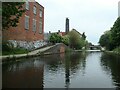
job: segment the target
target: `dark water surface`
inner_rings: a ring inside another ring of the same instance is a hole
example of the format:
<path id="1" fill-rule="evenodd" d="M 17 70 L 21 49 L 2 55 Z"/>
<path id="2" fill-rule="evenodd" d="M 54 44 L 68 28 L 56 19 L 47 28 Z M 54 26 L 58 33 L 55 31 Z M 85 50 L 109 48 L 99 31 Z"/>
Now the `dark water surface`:
<path id="1" fill-rule="evenodd" d="M 16 61 L 9 62 L 5 63 L 3 63 L 2 68 L 2 83 L 3 88 L 120 88 L 120 56 L 112 54 L 105 53 L 99 52 L 74 52 L 76 53 L 60 54 L 50 55 L 46 56 L 29 58 L 19 59 Z"/>

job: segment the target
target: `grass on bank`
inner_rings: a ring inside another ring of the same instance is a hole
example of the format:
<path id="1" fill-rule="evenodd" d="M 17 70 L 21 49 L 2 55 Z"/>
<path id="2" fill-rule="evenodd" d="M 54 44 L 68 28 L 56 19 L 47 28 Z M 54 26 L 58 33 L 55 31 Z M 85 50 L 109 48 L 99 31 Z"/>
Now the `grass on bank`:
<path id="1" fill-rule="evenodd" d="M 114 49 L 113 52 L 118 53 L 116 54 L 120 54 L 120 47 L 118 47 Z"/>
<path id="2" fill-rule="evenodd" d="M 17 48 L 13 47 L 13 45 L 11 43 L 7 42 L 3 42 L 2 45 L 2 51 L 1 49 L 2 53 L 1 51 L 2 55 L 10 55 L 19 54 L 23 54 L 28 53 L 28 50 L 23 48 L 21 48 L 15 47 Z"/>
<path id="3" fill-rule="evenodd" d="M 7 50 L 2 50 L 2 55 L 9 55 L 20 54 L 24 54 L 28 53 L 28 50 L 21 48 L 15 48 Z"/>

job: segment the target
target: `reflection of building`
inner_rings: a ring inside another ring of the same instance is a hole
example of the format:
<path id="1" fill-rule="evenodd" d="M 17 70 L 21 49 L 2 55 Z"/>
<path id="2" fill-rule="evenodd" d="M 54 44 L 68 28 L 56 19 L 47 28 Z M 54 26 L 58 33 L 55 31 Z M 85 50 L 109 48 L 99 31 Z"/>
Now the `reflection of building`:
<path id="1" fill-rule="evenodd" d="M 118 3 L 118 17 L 120 17 L 120 0 Z"/>
<path id="2" fill-rule="evenodd" d="M 70 84 L 70 64 L 69 60 L 65 60 L 65 85 L 66 83 L 65 87 L 68 88 L 69 88 Z"/>
<path id="3" fill-rule="evenodd" d="M 8 68 L 4 70 L 2 77 L 2 86 L 3 90 L 5 88 L 43 88 L 43 82 L 44 68 L 44 64 L 41 60 L 41 62 L 38 60 L 31 61 L 33 60 L 31 59 L 30 61 L 26 61 L 14 63 L 15 64 L 8 65 Z"/>
<path id="4" fill-rule="evenodd" d="M 42 46 L 43 46 L 44 42 L 43 44 L 44 34 L 43 35 L 44 31 L 44 7 L 42 6 L 37 2 L 29 2 L 27 0 L 23 7 L 26 9 L 25 13 L 23 13 L 22 17 L 20 17 L 18 26 L 16 27 L 11 27 L 7 30 L 4 30 L 3 33 L 3 38 L 4 40 L 8 40 L 14 44 L 16 46 L 24 47 L 26 48 L 30 48 L 32 46 L 35 48 Z"/>

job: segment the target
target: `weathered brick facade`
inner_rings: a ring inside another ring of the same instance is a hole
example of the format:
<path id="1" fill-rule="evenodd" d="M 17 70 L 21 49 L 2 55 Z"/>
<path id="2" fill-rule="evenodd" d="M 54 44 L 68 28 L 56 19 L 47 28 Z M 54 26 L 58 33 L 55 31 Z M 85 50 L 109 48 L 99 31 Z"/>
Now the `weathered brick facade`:
<path id="1" fill-rule="evenodd" d="M 43 40 L 44 38 L 44 33 L 43 35 L 44 31 L 44 7 L 39 4 L 40 3 L 34 2 L 29 2 L 29 10 L 25 10 L 27 11 L 21 16 L 23 17 L 20 17 L 19 23 L 17 27 L 11 27 L 7 30 L 4 30 L 2 36 L 3 34 L 3 39 L 8 40 L 17 40 L 26 41 L 30 41 Z M 29 16 L 29 28 L 27 31 L 25 28 L 25 15 Z M 36 32 L 33 31 L 33 19 L 37 20 L 36 21 Z M 40 26 L 39 22 L 42 21 L 42 33 L 39 33 Z M 36 14 L 33 13 L 33 9 L 34 5 L 36 8 Z M 42 10 L 42 17 L 40 17 L 40 10 Z M 26 3 L 24 6 L 25 8 Z"/>
<path id="2" fill-rule="evenodd" d="M 44 7 L 37 2 L 28 2 L 26 3 L 22 6 L 26 9 L 25 14 L 24 12 L 21 18 L 20 16 L 19 22 L 17 27 L 11 27 L 7 30 L 4 30 L 2 33 L 3 40 L 7 40 L 11 42 L 16 46 L 25 47 L 26 49 L 26 47 L 30 49 L 37 48 L 43 46 L 44 44 L 43 39 L 44 41 Z M 29 9 L 26 8 L 27 3 L 28 3 L 28 7 Z M 28 17 L 28 21 L 26 19 L 26 17 Z M 26 25 L 27 25 L 27 29 L 26 30 Z M 26 24 L 26 20 L 28 23 Z M 33 12 L 35 11 L 36 13 Z M 35 10 L 34 8 L 35 6 Z M 41 11 L 41 15 L 40 13 Z M 35 22 L 34 21 L 35 19 Z M 34 25 L 35 24 L 35 27 Z M 34 29 L 35 28 L 37 29 Z"/>

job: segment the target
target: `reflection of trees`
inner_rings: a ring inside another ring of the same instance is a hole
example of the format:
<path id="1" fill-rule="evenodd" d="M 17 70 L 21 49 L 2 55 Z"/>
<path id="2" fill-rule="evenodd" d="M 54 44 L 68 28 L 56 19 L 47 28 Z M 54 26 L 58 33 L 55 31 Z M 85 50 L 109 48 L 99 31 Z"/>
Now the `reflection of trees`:
<path id="1" fill-rule="evenodd" d="M 64 86 L 68 88 L 70 83 L 70 76 L 76 74 L 78 70 L 79 71 L 81 68 L 81 71 L 84 71 L 86 66 L 86 61 L 85 61 L 87 53 L 86 55 L 86 52 L 71 52 L 73 53 L 68 53 L 58 54 L 50 55 L 42 57 L 42 60 L 43 58 L 45 62 L 45 66 L 47 66 L 46 70 L 47 69 L 50 69 L 47 71 L 51 71 L 53 73 L 57 72 L 62 66 L 63 68 L 63 64 L 65 67 L 64 67 L 65 69 L 65 82 L 66 86 Z"/>
<path id="2" fill-rule="evenodd" d="M 69 87 L 70 81 L 70 76 L 75 74 L 81 69 L 83 72 L 86 66 L 86 60 L 85 62 L 86 57 L 86 53 L 84 52 L 74 52 L 72 53 L 66 53 L 61 54 L 47 55 L 42 57 L 28 58 L 28 60 L 25 58 L 16 62 L 16 61 L 11 62 L 3 64 L 2 68 L 3 72 L 3 88 L 10 87 L 17 87 L 15 88 L 24 87 L 36 87 L 38 88 L 43 87 L 43 80 L 44 66 L 48 68 L 45 69 L 48 69 L 54 73 L 56 73 L 59 69 L 64 67 L 65 69 L 65 79 L 66 87 Z"/>
<path id="3" fill-rule="evenodd" d="M 104 53 L 103 54 L 101 58 L 101 65 L 106 72 L 112 75 L 112 78 L 114 82 L 115 86 L 117 86 L 118 89 L 120 89 L 120 56 L 112 54 Z"/>
<path id="4" fill-rule="evenodd" d="M 86 63 L 85 60 L 86 57 L 84 56 L 87 54 L 83 53 L 75 52 L 74 53 L 70 53 L 66 54 L 65 60 L 64 64 L 65 62 L 65 82 L 66 86 L 64 87 L 69 88 L 70 82 L 70 74 L 74 74 L 78 71 L 76 70 L 79 70 L 79 68 L 81 68 L 85 69 L 86 64 L 85 66 Z"/>
<path id="5" fill-rule="evenodd" d="M 42 60 L 43 58 L 45 65 L 47 66 L 47 70 L 48 68 L 49 70 L 54 72 L 58 70 L 61 64 L 61 59 L 60 54 L 55 54 L 53 55 L 47 55 L 41 58 Z M 62 58 L 63 58 L 63 57 L 62 56 Z"/>
<path id="6" fill-rule="evenodd" d="M 23 60 L 16 62 L 11 62 L 3 64 L 2 69 L 3 73 L 2 74 L 2 80 L 3 88 L 43 88 L 43 80 L 44 66 L 42 62 L 38 60 L 40 58 L 29 58 L 29 60 L 25 60 L 27 59 L 25 57 Z"/>
<path id="7" fill-rule="evenodd" d="M 72 53 L 68 55 L 66 55 L 66 59 L 65 60 L 69 62 L 68 65 L 69 63 L 69 68 L 71 72 L 71 74 L 73 74 L 77 72 L 77 70 L 81 70 L 79 69 L 84 70 L 85 69 L 86 63 L 85 58 L 86 60 L 86 53 L 84 52 L 76 52 Z"/>

